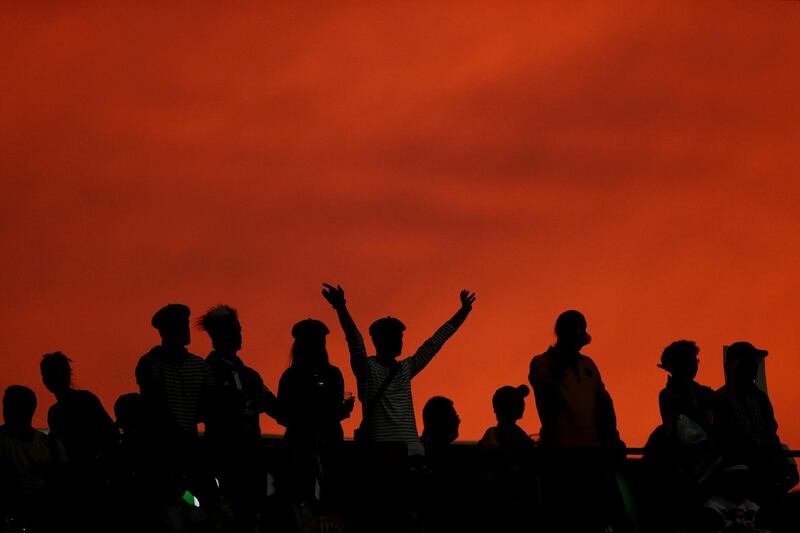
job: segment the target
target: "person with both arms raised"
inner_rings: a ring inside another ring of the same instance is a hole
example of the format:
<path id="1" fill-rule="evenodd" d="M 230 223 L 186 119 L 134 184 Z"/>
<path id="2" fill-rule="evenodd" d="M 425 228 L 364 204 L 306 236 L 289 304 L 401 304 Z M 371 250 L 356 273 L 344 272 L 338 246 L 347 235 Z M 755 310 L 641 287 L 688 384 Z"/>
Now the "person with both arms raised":
<path id="1" fill-rule="evenodd" d="M 402 442 L 406 444 L 408 455 L 424 455 L 425 451 L 418 435 L 412 400 L 411 381 L 419 372 L 423 370 L 444 344 L 463 323 L 472 310 L 475 294 L 463 289 L 460 294 L 460 309 L 410 356 L 399 361 L 397 359 L 402 353 L 404 324 L 396 318 L 388 317 L 375 320 L 369 329 L 377 355 L 368 358 L 362 336 L 347 309 L 344 291 L 341 287 L 324 284 L 323 295 L 336 311 L 345 334 L 350 354 L 350 362 L 357 381 L 359 398 L 362 404 L 361 439 L 371 442 Z"/>

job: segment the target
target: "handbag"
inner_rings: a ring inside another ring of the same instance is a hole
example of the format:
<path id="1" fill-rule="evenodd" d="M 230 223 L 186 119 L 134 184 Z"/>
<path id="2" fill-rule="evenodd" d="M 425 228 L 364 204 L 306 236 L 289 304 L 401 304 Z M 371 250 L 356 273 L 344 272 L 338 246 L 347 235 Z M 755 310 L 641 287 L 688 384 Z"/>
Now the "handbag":
<path id="1" fill-rule="evenodd" d="M 388 375 L 384 380 L 369 403 L 365 405 L 363 415 L 361 426 L 354 430 L 354 441 L 362 443 L 368 441 L 368 434 L 369 421 L 372 415 L 375 406 L 380 398 L 384 393 L 388 386 L 399 370 L 401 364 L 397 363 L 392 366 Z"/>

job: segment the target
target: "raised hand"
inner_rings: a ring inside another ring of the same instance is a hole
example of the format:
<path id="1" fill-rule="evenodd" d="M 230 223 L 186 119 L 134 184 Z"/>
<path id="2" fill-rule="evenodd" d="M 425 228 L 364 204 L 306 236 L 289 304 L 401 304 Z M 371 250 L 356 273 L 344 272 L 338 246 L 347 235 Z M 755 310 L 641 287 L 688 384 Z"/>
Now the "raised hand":
<path id="1" fill-rule="evenodd" d="M 344 291 L 339 284 L 335 287 L 329 284 L 323 283 L 324 289 L 323 287 L 322 293 L 323 297 L 329 302 L 334 309 L 338 309 L 344 307 L 346 303 Z"/>
<path id="2" fill-rule="evenodd" d="M 476 298 L 475 293 L 471 293 L 465 289 L 460 292 L 461 308 L 468 311 L 471 311 L 474 302 Z"/>

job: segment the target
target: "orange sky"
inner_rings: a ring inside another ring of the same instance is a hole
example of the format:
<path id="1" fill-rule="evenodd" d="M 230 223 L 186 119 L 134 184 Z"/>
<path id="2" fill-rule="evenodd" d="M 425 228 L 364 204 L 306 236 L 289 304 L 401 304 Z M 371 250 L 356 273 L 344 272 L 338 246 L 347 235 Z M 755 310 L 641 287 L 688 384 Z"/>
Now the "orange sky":
<path id="1" fill-rule="evenodd" d="M 796 303 L 800 298 L 800 186 L 797 148 L 800 137 L 800 4 L 792 2 L 669 2 L 547 4 L 499 8 L 490 4 L 328 4 L 265 8 L 259 4 L 204 8 L 106 5 L 62 8 L 6 6 L 0 20 L 0 143 L 2 275 L 0 387 L 21 382 L 39 394 L 38 426 L 53 400 L 38 380 L 40 354 L 61 348 L 75 360 L 76 385 L 96 391 L 110 411 L 116 396 L 135 389 L 133 370 L 138 357 L 158 341 L 148 319 L 163 303 L 184 302 L 197 314 L 216 302 L 239 307 L 245 332 L 244 358 L 274 388 L 288 363 L 292 323 L 313 316 L 331 325 L 329 348 L 351 391 L 355 388 L 335 316 L 319 294 L 321 281 L 340 282 L 361 328 L 389 313 L 407 322 L 406 345 L 410 351 L 455 311 L 461 287 L 478 292 L 475 312 L 413 386 L 417 411 L 434 393 L 451 397 L 462 419 L 462 437 L 476 440 L 493 421 L 491 394 L 500 385 L 525 383 L 530 357 L 547 349 L 555 316 L 568 307 L 585 312 L 594 341 L 586 351 L 594 358 L 614 399 L 624 440 L 639 446 L 658 422 L 657 395 L 666 375 L 655 366 L 663 346 L 679 338 L 695 339 L 701 348 L 700 382 L 719 387 L 722 344 L 745 338 L 770 350 L 767 379 L 784 441 L 800 449 Z M 195 332 L 191 350 L 205 356 L 210 346 L 203 333 Z M 531 432 L 539 430 L 532 400 L 521 425 Z"/>

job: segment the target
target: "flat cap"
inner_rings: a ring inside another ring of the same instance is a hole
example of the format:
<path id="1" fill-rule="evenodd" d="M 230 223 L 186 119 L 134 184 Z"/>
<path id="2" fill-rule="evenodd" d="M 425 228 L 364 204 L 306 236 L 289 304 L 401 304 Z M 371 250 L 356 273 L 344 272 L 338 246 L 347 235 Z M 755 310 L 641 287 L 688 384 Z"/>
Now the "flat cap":
<path id="1" fill-rule="evenodd" d="M 157 311 L 153 316 L 151 320 L 151 325 L 159 331 L 165 328 L 179 324 L 189 320 L 191 312 L 188 306 L 181 304 L 168 304 Z"/>
<path id="2" fill-rule="evenodd" d="M 369 328 L 369 334 L 373 337 L 377 336 L 379 337 L 383 335 L 401 333 L 407 328 L 399 319 L 389 316 L 389 317 L 380 318 L 372 323 Z"/>
<path id="3" fill-rule="evenodd" d="M 292 327 L 291 335 L 294 339 L 307 338 L 317 338 L 326 336 L 330 332 L 327 326 L 321 321 L 309 318 L 298 322 Z"/>

